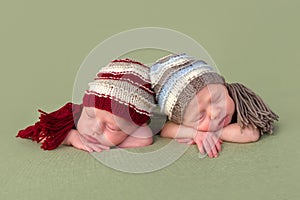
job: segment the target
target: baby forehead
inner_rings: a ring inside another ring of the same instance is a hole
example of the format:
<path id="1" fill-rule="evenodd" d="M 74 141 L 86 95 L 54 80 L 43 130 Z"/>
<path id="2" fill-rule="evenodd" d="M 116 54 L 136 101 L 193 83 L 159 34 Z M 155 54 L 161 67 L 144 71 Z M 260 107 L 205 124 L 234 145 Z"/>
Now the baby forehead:
<path id="1" fill-rule="evenodd" d="M 87 112 L 92 112 L 98 120 L 104 123 L 108 123 L 112 125 L 114 125 L 120 127 L 124 127 L 135 126 L 135 124 L 131 120 L 129 116 L 128 119 L 125 119 L 121 117 L 120 117 L 116 114 L 114 114 L 105 110 L 100 109 L 92 107 L 86 107 Z"/>
<path id="2" fill-rule="evenodd" d="M 198 96 L 196 97 L 200 98 L 204 96 L 209 96 L 221 93 L 225 93 L 226 91 L 226 87 L 224 85 L 220 84 L 209 84 L 204 87 L 199 91 L 198 92 L 195 96 Z"/>

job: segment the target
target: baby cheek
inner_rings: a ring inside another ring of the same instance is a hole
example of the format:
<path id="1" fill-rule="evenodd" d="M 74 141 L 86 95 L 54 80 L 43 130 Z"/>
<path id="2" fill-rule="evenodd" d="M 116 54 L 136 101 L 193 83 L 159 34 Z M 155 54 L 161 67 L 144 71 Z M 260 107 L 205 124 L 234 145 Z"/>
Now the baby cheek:
<path id="1" fill-rule="evenodd" d="M 114 145 L 118 145 L 124 141 L 127 137 L 128 135 L 124 133 L 111 133 L 107 132 L 109 133 L 104 133 L 105 136 L 108 141 Z"/>
<path id="2" fill-rule="evenodd" d="M 78 121 L 77 126 L 76 127 L 78 131 L 80 134 L 84 134 L 87 130 L 85 130 L 85 123 L 84 125 L 85 121 L 84 123 L 85 120 L 81 117 Z"/>
<path id="3" fill-rule="evenodd" d="M 235 111 L 235 105 L 233 100 L 230 96 L 227 101 L 227 109 L 228 113 L 226 114 L 233 114 Z"/>

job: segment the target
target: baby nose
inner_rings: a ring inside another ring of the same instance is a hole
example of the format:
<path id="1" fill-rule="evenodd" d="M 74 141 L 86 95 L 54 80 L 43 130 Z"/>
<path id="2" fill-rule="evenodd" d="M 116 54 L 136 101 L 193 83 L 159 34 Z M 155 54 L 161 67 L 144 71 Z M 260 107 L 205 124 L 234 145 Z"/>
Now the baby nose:
<path id="1" fill-rule="evenodd" d="M 103 126 L 104 126 L 103 123 L 98 120 L 97 120 L 94 127 L 93 132 L 93 134 L 98 135 L 102 134 L 104 129 Z"/>
<path id="2" fill-rule="evenodd" d="M 210 119 L 212 120 L 217 119 L 220 114 L 221 109 L 215 106 L 211 106 L 210 111 Z"/>

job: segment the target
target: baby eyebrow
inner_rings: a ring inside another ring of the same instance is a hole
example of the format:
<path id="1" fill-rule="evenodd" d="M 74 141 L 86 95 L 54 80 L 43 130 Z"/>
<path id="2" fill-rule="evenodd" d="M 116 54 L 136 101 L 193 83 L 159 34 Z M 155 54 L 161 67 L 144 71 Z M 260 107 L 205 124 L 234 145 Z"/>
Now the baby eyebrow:
<path id="1" fill-rule="evenodd" d="M 211 96 L 207 97 L 209 98 L 201 99 L 202 100 L 198 102 L 196 106 L 197 106 L 200 113 L 201 113 L 205 112 L 207 107 L 211 102 Z"/>
<path id="2" fill-rule="evenodd" d="M 217 91 L 215 92 L 214 92 L 210 94 L 208 99 L 207 100 L 208 105 L 209 104 L 217 100 L 222 96 L 221 92 Z"/>
<path id="3" fill-rule="evenodd" d="M 94 118 L 95 117 L 95 113 L 93 111 L 86 109 L 85 111 L 86 115 L 88 115 L 90 117 Z"/>

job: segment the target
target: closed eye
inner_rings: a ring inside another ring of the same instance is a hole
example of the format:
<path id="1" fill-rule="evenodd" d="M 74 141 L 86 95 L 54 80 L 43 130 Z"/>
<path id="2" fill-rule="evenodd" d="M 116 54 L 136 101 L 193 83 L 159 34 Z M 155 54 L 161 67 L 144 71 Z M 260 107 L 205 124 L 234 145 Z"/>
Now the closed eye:
<path id="1" fill-rule="evenodd" d="M 106 127 L 108 131 L 109 130 L 111 132 L 117 132 L 121 131 L 119 128 L 110 126 L 111 125 L 107 125 Z"/>
<path id="2" fill-rule="evenodd" d="M 199 116 L 199 120 L 202 121 L 205 117 L 205 112 L 200 112 Z"/>
<path id="3" fill-rule="evenodd" d="M 200 111 L 202 112 L 199 112 L 196 114 L 192 116 L 191 121 L 195 122 L 199 123 L 198 122 L 202 121 L 205 117 L 206 114 L 205 111 Z"/>

